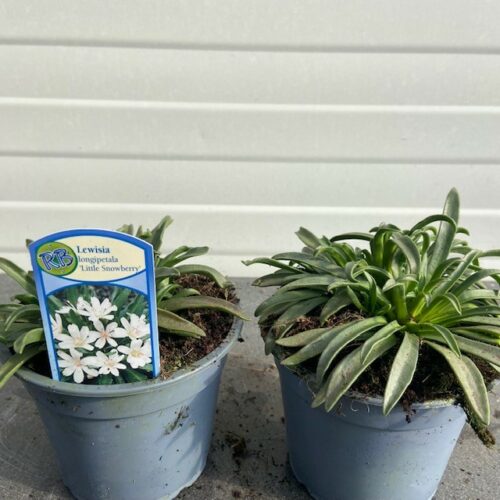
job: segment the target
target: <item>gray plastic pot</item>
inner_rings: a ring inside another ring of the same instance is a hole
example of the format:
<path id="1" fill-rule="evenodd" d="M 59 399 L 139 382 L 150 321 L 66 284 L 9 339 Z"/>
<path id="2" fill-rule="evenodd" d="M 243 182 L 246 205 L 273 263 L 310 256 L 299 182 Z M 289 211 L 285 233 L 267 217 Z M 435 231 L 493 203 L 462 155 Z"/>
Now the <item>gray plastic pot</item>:
<path id="1" fill-rule="evenodd" d="M 236 318 L 230 332 L 224 342 L 214 351 L 188 369 L 178 371 L 170 379 L 108 386 L 80 385 L 55 381 L 26 369 L 21 369 L 17 374 L 35 400 L 58 459 L 63 481 L 77 499 L 88 500 L 108 499 L 119 500 L 155 500 L 161 498 L 173 498 L 184 488 L 192 484 L 204 469 L 210 444 L 220 379 L 228 352 L 240 333 L 242 321 Z"/>
<path id="2" fill-rule="evenodd" d="M 406 420 L 406 414 L 399 405 L 387 416 L 382 415 L 382 399 L 372 398 L 343 397 L 335 409 L 328 413 L 322 407 L 311 409 L 312 393 L 305 380 L 276 361 L 280 376 L 285 414 L 287 441 L 290 465 L 296 477 L 307 489 L 314 498 L 324 500 L 430 500 L 436 491 L 466 419 L 464 411 L 450 401 L 438 401 L 412 405 L 415 412 L 409 424 Z"/>

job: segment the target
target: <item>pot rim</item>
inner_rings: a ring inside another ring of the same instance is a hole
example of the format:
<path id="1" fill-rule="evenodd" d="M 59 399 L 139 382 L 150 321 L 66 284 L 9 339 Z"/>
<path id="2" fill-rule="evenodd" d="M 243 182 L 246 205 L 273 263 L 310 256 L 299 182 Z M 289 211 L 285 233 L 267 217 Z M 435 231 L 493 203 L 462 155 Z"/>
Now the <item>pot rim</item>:
<path id="1" fill-rule="evenodd" d="M 160 377 L 145 381 L 111 385 L 81 385 L 73 383 L 57 381 L 23 367 L 15 373 L 16 377 L 26 383 L 32 384 L 46 390 L 64 395 L 84 397 L 116 397 L 133 395 L 138 393 L 149 392 L 169 385 L 173 385 L 204 370 L 208 366 L 226 355 L 240 335 L 243 323 L 240 318 L 235 317 L 226 337 L 217 348 L 188 367 L 176 371 L 172 376 L 163 381 Z"/>
<path id="2" fill-rule="evenodd" d="M 447 407 L 458 404 L 456 398 L 441 398 L 443 399 L 438 399 L 421 402 L 412 403 L 411 408 L 416 410 Z M 347 391 L 344 396 L 359 402 L 375 406 L 383 407 L 383 398 L 381 397 L 365 395 L 356 391 Z M 279 359 L 273 354 L 274 359 L 279 371 L 283 370 L 287 370 L 289 373 L 303 381 L 306 385 L 308 390 L 313 394 L 315 394 L 309 383 L 313 381 L 312 375 L 305 375 L 303 376 L 290 368 L 281 364 Z"/>

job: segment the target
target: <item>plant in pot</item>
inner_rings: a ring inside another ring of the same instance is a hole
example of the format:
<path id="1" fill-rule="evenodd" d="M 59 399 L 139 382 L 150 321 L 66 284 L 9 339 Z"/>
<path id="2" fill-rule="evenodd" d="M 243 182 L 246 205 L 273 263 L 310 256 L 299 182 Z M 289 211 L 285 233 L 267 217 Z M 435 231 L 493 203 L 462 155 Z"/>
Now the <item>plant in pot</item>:
<path id="1" fill-rule="evenodd" d="M 209 447 L 220 379 L 227 354 L 239 334 L 244 316 L 240 309 L 231 283 L 216 270 L 200 264 L 185 264 L 186 259 L 207 253 L 208 247 L 180 247 L 165 255 L 160 253 L 164 231 L 173 219 L 166 217 L 152 230 L 135 229 L 129 224 L 118 230 L 152 243 L 154 251 L 161 376 L 150 380 L 139 368 L 143 365 L 128 354 L 126 346 L 118 345 L 127 332 L 131 339 L 139 335 L 145 319 L 136 314 L 141 297 L 124 301 L 117 286 L 101 303 L 97 297 L 81 297 L 78 288 L 50 321 L 59 331 L 62 348 L 68 343 L 73 361 L 64 351 L 64 381 L 51 380 L 39 306 L 31 270 L 27 272 L 5 259 L 0 259 L 0 268 L 24 289 L 10 303 L 0 305 L 0 342 L 5 345 L 0 351 L 0 388 L 15 373 L 35 400 L 58 460 L 64 482 L 76 498 L 93 500 L 103 498 L 144 499 L 171 498 L 197 478 L 204 468 Z M 85 330 L 86 342 L 76 345 L 78 335 Z M 100 319 L 91 317 L 93 309 L 99 309 Z M 94 367 L 85 362 L 91 359 L 99 361 Z M 87 335 L 91 328 L 101 335 Z M 88 287 L 80 293 L 92 294 Z M 97 356 L 88 358 L 89 351 Z M 119 326 L 124 331 L 116 335 Z"/>
<path id="2" fill-rule="evenodd" d="M 430 499 L 435 493 L 457 439 L 467 418 L 483 441 L 489 444 L 494 440 L 486 427 L 491 419 L 487 388 L 497 378 L 500 365 L 500 312 L 498 291 L 485 285 L 484 278 L 499 279 L 500 269 L 482 269 L 480 258 L 500 255 L 498 250 L 483 252 L 471 248 L 459 235 L 469 233 L 458 225 L 459 197 L 454 188 L 448 195 L 442 214 L 427 217 L 406 231 L 391 224 L 382 224 L 366 233 L 342 234 L 331 238 L 318 237 L 302 227 L 297 234 L 306 247 L 300 252 L 289 252 L 245 262 L 267 264 L 279 269 L 258 279 L 254 285 L 280 287 L 256 309 L 268 353 L 273 352 L 279 371 L 284 405 L 290 465 L 296 476 L 316 499 Z M 357 248 L 345 240 L 363 240 L 366 248 Z"/>

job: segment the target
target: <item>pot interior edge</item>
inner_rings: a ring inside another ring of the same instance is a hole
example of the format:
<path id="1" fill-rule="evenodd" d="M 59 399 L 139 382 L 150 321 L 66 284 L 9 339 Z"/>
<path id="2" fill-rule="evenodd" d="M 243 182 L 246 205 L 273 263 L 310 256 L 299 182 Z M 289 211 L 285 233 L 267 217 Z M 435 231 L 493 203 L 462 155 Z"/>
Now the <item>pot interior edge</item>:
<path id="1" fill-rule="evenodd" d="M 244 322 L 240 318 L 235 318 L 231 327 L 226 337 L 220 345 L 210 353 L 190 366 L 177 371 L 176 373 L 167 379 L 163 380 L 159 378 L 147 381 L 112 385 L 80 385 L 72 383 L 57 381 L 26 368 L 21 368 L 15 375 L 24 382 L 32 384 L 49 391 L 67 395 L 89 397 L 115 397 L 131 395 L 136 393 L 152 391 L 161 386 L 173 384 L 185 378 L 198 373 L 227 354 L 239 336 Z"/>
<path id="2" fill-rule="evenodd" d="M 417 410 L 422 409 L 437 408 L 451 406 L 457 404 L 456 398 L 448 398 L 446 399 L 439 399 L 422 402 L 417 402 L 412 404 L 412 408 Z M 383 397 L 370 396 L 354 391 L 347 391 L 346 396 L 354 400 L 375 406 L 383 407 Z M 293 370 L 285 366 L 281 365 L 280 361 L 275 355 L 274 357 L 275 363 L 279 371 L 285 370 L 292 375 L 300 379 L 311 393 L 314 394 L 309 383 L 313 381 L 313 376 L 311 375 L 302 376 Z"/>

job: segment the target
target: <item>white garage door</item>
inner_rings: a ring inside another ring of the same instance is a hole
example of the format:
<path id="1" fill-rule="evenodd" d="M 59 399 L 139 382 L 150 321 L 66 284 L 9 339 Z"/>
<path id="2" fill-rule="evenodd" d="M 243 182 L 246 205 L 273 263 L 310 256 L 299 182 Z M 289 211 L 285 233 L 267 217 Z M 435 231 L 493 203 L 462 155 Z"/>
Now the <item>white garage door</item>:
<path id="1" fill-rule="evenodd" d="M 462 192 L 463 222 L 471 227 L 474 246 L 489 248 L 500 245 L 500 29 L 500 3 L 475 0 L 377 0 L 241 0 L 115 0 L 76 0 L 66 3 L 44 0 L 2 0 L 0 7 L 0 254 L 26 264 L 23 239 L 74 226 L 113 228 L 125 222 L 152 224 L 165 212 L 176 218 L 166 245 L 207 244 L 213 249 L 211 261 L 233 276 L 261 272 L 241 265 L 240 259 L 299 247 L 292 232 L 302 224 L 320 233 L 331 234 L 346 230 L 364 230 L 383 220 L 408 225 L 422 215 L 439 208 L 449 188 L 455 186 Z"/>

